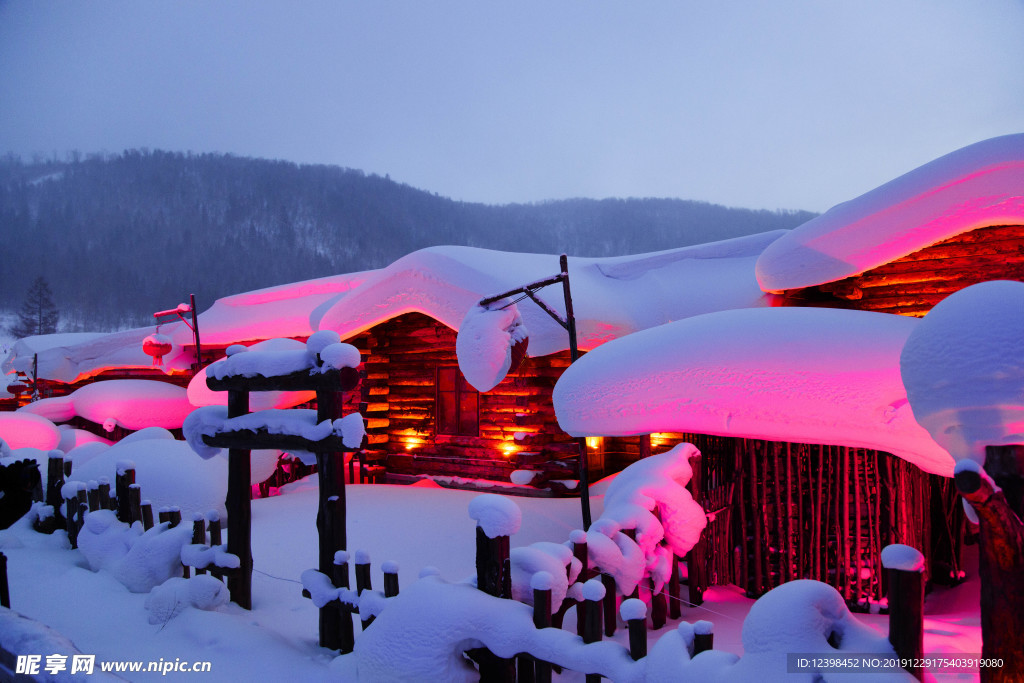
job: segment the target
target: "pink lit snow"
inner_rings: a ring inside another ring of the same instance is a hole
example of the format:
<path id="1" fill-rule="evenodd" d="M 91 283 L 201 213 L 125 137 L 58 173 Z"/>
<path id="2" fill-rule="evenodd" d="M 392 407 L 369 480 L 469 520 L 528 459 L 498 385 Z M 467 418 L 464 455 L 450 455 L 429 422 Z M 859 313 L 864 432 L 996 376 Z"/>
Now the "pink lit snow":
<path id="1" fill-rule="evenodd" d="M 861 273 L 961 233 L 988 226 L 1020 224 L 1024 218 L 1024 133 L 989 139 L 952 152 L 860 196 L 835 207 L 790 232 L 768 247 L 757 261 L 757 278 L 764 291 L 780 291 L 832 282 Z"/>
<path id="2" fill-rule="evenodd" d="M 985 445 L 1024 444 L 1024 283 L 1013 281 L 991 281 L 971 286 L 944 299 L 921 320 L 907 340 L 901 356 L 901 370 L 914 416 L 933 438 L 957 460 L 970 459 L 984 464 Z"/>
<path id="3" fill-rule="evenodd" d="M 920 321 L 910 318 L 871 312 L 807 308 L 776 308 L 720 312 L 692 318 L 628 336 L 585 355 L 564 373 L 554 389 L 554 403 L 560 427 L 572 435 L 629 435 L 674 431 L 871 448 L 891 452 L 930 472 L 950 476 L 954 461 L 913 418 L 900 376 L 899 358 L 905 342 Z"/>
<path id="4" fill-rule="evenodd" d="M 194 407 L 188 400 L 186 390 L 166 382 L 151 380 L 108 380 L 85 385 L 66 396 L 42 400 L 22 407 L 17 413 L 36 413 L 60 420 L 67 420 L 76 415 L 101 425 L 110 432 L 118 425 L 131 431 L 150 427 L 179 428 Z"/>

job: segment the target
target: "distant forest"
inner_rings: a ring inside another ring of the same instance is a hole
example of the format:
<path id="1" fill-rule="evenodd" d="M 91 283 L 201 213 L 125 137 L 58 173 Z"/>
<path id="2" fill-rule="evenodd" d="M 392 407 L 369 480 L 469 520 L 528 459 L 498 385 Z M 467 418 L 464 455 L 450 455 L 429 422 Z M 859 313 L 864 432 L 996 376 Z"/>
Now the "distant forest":
<path id="1" fill-rule="evenodd" d="M 116 156 L 76 155 L 65 161 L 23 161 L 10 155 L 0 159 L 0 310 L 18 310 L 32 281 L 40 274 L 47 279 L 62 317 L 62 329 L 100 331 L 150 323 L 152 311 L 173 307 L 195 292 L 199 309 L 207 309 L 217 297 L 304 279 L 381 267 L 412 251 L 432 245 L 451 244 L 514 251 L 591 256 L 618 255 L 660 250 L 795 226 L 815 216 L 810 212 L 734 209 L 702 202 L 671 199 L 580 199 L 496 206 L 455 201 L 357 170 L 210 154 L 201 155 L 133 150 Z"/>

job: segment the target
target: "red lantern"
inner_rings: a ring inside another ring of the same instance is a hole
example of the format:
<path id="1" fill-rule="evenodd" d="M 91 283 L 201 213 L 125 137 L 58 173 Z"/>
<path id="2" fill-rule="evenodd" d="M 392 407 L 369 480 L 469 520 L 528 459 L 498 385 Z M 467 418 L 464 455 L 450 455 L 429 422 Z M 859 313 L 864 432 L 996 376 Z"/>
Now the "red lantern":
<path id="1" fill-rule="evenodd" d="M 153 366 L 162 365 L 162 357 L 171 351 L 172 347 L 171 339 L 165 335 L 158 333 L 147 336 L 143 341 L 143 352 L 153 357 Z"/>

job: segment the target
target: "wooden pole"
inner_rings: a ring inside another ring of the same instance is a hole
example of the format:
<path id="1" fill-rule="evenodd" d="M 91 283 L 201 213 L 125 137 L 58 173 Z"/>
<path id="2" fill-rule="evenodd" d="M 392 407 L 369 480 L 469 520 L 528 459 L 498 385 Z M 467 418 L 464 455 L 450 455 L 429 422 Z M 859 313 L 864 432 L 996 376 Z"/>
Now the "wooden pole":
<path id="1" fill-rule="evenodd" d="M 601 622 L 602 616 L 601 602 L 605 596 L 605 589 L 602 583 L 594 578 L 586 582 L 583 587 L 583 600 L 578 608 L 582 610 L 584 615 L 582 637 L 584 644 L 599 642 L 601 638 L 602 626 Z M 597 683 L 602 678 L 599 674 L 587 673 L 585 679 L 587 683 Z"/>
<path id="2" fill-rule="evenodd" d="M 647 656 L 646 608 L 642 601 L 630 599 L 623 602 L 620 608 L 622 618 L 626 623 L 629 636 L 629 650 L 631 658 L 635 661 Z"/>
<path id="3" fill-rule="evenodd" d="M 206 522 L 204 517 L 200 513 L 195 513 L 193 517 L 193 529 L 192 544 L 197 545 L 206 545 Z M 205 574 L 206 568 L 195 568 L 196 575 Z"/>
<path id="4" fill-rule="evenodd" d="M 232 601 L 245 609 L 252 609 L 252 598 L 251 594 L 253 565 L 251 547 L 251 464 L 250 451 L 242 449 L 229 449 L 228 488 L 226 497 L 228 545 L 227 552 L 236 555 L 239 559 L 239 567 L 229 575 L 227 582 Z M 241 417 L 249 412 L 249 392 L 242 390 L 228 390 L 228 418 Z"/>
<path id="5" fill-rule="evenodd" d="M 476 525 L 476 552 L 477 588 L 492 596 L 506 598 L 511 596 L 503 594 L 507 584 L 505 573 L 507 571 L 510 548 L 508 536 L 488 537 L 483 528 Z M 477 648 L 473 653 L 480 668 L 481 680 L 512 683 L 515 679 L 516 668 L 514 659 L 504 659 L 498 657 L 485 648 Z"/>
<path id="6" fill-rule="evenodd" d="M 924 557 L 919 551 L 906 545 L 892 544 L 882 550 L 882 563 L 887 575 L 889 611 L 889 639 L 898 657 L 913 664 L 905 669 L 919 680 L 923 678 L 923 667 L 919 665 L 923 654 Z"/>
<path id="7" fill-rule="evenodd" d="M 579 356 L 576 325 L 573 308 L 566 254 L 561 254 L 560 259 L 561 278 L 566 312 L 566 321 L 569 338 L 571 362 L 575 362 Z M 581 511 L 584 530 L 589 530 L 592 522 L 589 488 L 589 464 L 587 460 L 588 453 L 584 437 L 579 437 L 577 441 L 580 455 L 579 470 L 579 475 L 581 498 Z"/>
<path id="8" fill-rule="evenodd" d="M 605 597 L 603 601 L 604 614 L 603 615 L 605 636 L 609 638 L 615 635 L 616 627 L 616 585 L 614 577 L 606 573 L 601 573 L 600 579 L 605 588 Z"/>
<path id="9" fill-rule="evenodd" d="M 117 500 L 117 516 L 120 521 L 130 524 L 132 520 L 129 493 L 129 486 L 135 483 L 135 471 L 134 466 L 128 467 L 122 467 L 123 463 L 118 463 L 115 481 L 115 492 Z"/>
<path id="10" fill-rule="evenodd" d="M 342 655 L 352 652 L 354 648 L 354 630 L 351 613 L 343 608 L 340 612 L 338 638 L 338 645 Z M 332 578 L 335 587 L 342 588 L 349 588 L 350 583 L 349 576 L 349 554 L 345 551 L 339 551 L 335 553 Z M 395 588 L 397 592 L 397 584 Z"/>
<path id="11" fill-rule="evenodd" d="M 130 519 L 129 524 L 133 524 L 142 521 L 141 496 L 141 485 L 134 483 L 128 487 L 128 496 L 130 512 Z"/>
<path id="12" fill-rule="evenodd" d="M 539 574 L 548 574 L 544 572 L 539 572 L 534 577 L 532 584 L 534 600 L 533 607 L 533 620 L 535 628 L 540 629 L 548 628 L 552 625 L 551 616 L 552 601 L 550 584 L 552 576 L 543 577 Z M 536 683 L 551 683 L 552 677 L 552 665 L 548 662 L 535 659 L 534 664 L 535 679 Z"/>
<path id="13" fill-rule="evenodd" d="M 982 659 L 1003 659 L 1004 666 L 998 669 L 983 667 L 980 672 L 982 682 L 1009 680 L 1024 673 L 1024 528 L 1022 510 L 1014 510 L 1008 500 L 1010 496 L 1017 497 L 1024 469 L 1024 448 L 1010 446 L 986 448 L 986 469 L 963 469 L 955 474 L 956 487 L 975 510 L 979 519 L 979 574 L 981 586 Z"/>
<path id="14" fill-rule="evenodd" d="M 192 328 L 194 339 L 196 354 L 196 368 L 193 374 L 197 374 L 202 367 L 202 354 L 195 299 L 195 295 L 190 293 L 190 302 L 192 322 Z"/>
<path id="15" fill-rule="evenodd" d="M 64 483 L 64 462 L 63 455 L 58 451 L 52 451 L 49 456 L 47 466 L 47 482 L 45 498 L 46 504 L 52 507 L 55 516 L 60 517 L 63 500 L 61 490 Z"/>
<path id="16" fill-rule="evenodd" d="M 154 527 L 154 521 L 152 505 L 148 499 L 140 503 L 141 518 L 142 520 L 144 529 L 148 530 Z"/>
<path id="17" fill-rule="evenodd" d="M 97 492 L 99 509 L 103 509 L 107 510 L 111 508 L 110 485 L 109 479 L 106 477 L 101 477 L 99 480 Z"/>
<path id="18" fill-rule="evenodd" d="M 339 551 L 345 551 L 347 547 L 343 453 L 317 453 L 319 495 L 317 516 L 319 571 L 328 576 L 333 576 L 335 554 Z M 321 646 L 331 649 L 342 649 L 345 629 L 342 620 L 351 618 L 329 605 L 320 609 L 319 624 Z M 317 423 L 341 417 L 341 395 L 332 387 L 322 387 L 316 390 Z M 357 586 L 360 576 L 360 565 L 356 563 Z M 362 620 L 364 629 L 372 620 Z"/>
<path id="19" fill-rule="evenodd" d="M 713 624 L 709 621 L 701 620 L 694 623 L 693 657 L 697 655 L 713 648 Z"/>
<path id="20" fill-rule="evenodd" d="M 0 551 L 0 606 L 10 609 L 11 605 L 8 579 L 7 558 L 5 554 Z"/>

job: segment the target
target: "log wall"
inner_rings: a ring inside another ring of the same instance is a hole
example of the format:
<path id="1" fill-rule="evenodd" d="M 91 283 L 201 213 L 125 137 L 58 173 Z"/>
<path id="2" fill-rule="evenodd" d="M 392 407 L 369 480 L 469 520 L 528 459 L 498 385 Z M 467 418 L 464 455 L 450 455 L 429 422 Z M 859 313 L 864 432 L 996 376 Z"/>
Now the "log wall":
<path id="1" fill-rule="evenodd" d="M 858 275 L 822 285 L 785 292 L 786 305 L 858 309 L 921 317 L 945 297 L 968 286 L 986 281 L 1001 279 L 1024 281 L 1024 225 L 986 227 L 958 235 Z"/>
<path id="2" fill-rule="evenodd" d="M 717 519 L 727 514 L 728 531 L 715 524 L 709 534 L 703 572 L 709 583 L 733 583 L 744 588 L 749 596 L 756 597 L 789 580 L 808 578 L 830 583 L 854 606 L 886 596 L 880 550 L 890 543 L 903 543 L 920 549 L 928 560 L 927 573 L 931 580 L 943 583 L 961 578 L 960 556 L 964 518 L 951 479 L 925 473 L 912 464 L 884 452 L 844 447 L 778 442 L 694 434 L 656 434 L 652 436 L 652 453 L 661 453 L 681 442 L 694 443 L 702 453 L 701 490 L 697 496 L 706 511 Z M 623 451 L 640 438 L 614 440 Z"/>
<path id="3" fill-rule="evenodd" d="M 368 449 L 386 451 L 388 472 L 398 474 L 424 474 L 477 478 L 508 482 L 511 471 L 574 456 L 577 452 L 575 442 L 558 428 L 551 397 L 556 380 L 569 364 L 568 352 L 537 358 L 526 358 L 517 372 L 511 374 L 492 390 L 480 395 L 480 427 L 478 436 L 437 435 L 435 425 L 436 367 L 457 365 L 455 350 L 456 331 L 424 315 L 411 312 L 385 322 L 349 341 L 362 351 L 366 376 L 363 383 L 364 416 L 367 422 Z"/>

